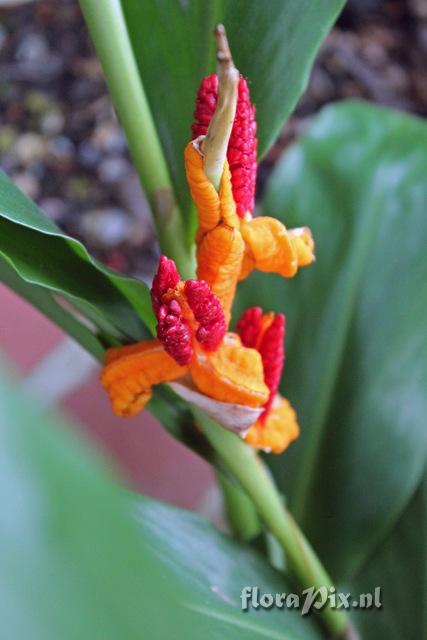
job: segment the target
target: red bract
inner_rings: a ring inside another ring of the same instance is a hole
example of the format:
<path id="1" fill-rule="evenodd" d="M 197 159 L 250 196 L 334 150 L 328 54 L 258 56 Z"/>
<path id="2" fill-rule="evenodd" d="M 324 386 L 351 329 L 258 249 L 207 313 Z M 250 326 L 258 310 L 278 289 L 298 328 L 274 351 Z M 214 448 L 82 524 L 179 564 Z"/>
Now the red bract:
<path id="1" fill-rule="evenodd" d="M 276 314 L 271 324 L 265 331 L 258 348 L 262 358 L 264 371 L 264 380 L 270 391 L 270 396 L 265 406 L 265 410 L 259 420 L 265 420 L 279 386 L 284 364 L 284 359 L 285 355 L 284 348 L 285 324 L 285 318 L 283 314 Z"/>
<path id="2" fill-rule="evenodd" d="M 195 318 L 199 324 L 196 334 L 197 340 L 209 351 L 215 351 L 218 347 L 226 331 L 226 323 L 224 313 L 220 302 L 217 296 L 213 294 L 206 282 L 197 280 L 190 280 L 185 283 L 184 291 L 186 298 Z"/>
<path id="3" fill-rule="evenodd" d="M 193 355 L 193 349 L 192 340 L 194 336 L 207 351 L 215 351 L 219 346 L 226 332 L 226 321 L 221 303 L 217 296 L 213 294 L 207 283 L 201 280 L 189 280 L 182 283 L 174 262 L 163 255 L 160 260 L 158 270 L 154 278 L 151 291 L 152 303 L 158 322 L 157 327 L 157 337 L 162 343 L 166 352 L 170 355 L 182 366 L 189 364 Z"/>
<path id="4" fill-rule="evenodd" d="M 254 209 L 254 203 L 257 169 L 257 146 L 255 112 L 255 106 L 251 105 L 249 90 L 245 79 L 240 77 L 238 89 L 238 99 L 236 113 L 228 147 L 227 156 L 231 173 L 233 197 L 236 204 L 236 209 L 239 216 L 243 218 L 247 212 L 252 213 Z M 203 79 L 198 92 L 194 114 L 195 122 L 192 126 L 193 136 L 205 135 L 216 106 L 218 91 L 218 76 L 214 74 Z"/>
<path id="5" fill-rule="evenodd" d="M 151 292 L 152 305 L 156 315 L 162 303 L 162 296 L 166 293 L 168 289 L 176 287 L 180 279 L 180 277 L 175 264 L 173 260 L 169 259 L 165 256 L 161 256 L 157 272 L 153 280 Z"/>
<path id="6" fill-rule="evenodd" d="M 251 348 L 256 348 L 257 341 L 259 336 L 261 325 L 261 321 L 263 313 L 261 307 L 251 307 L 246 310 L 241 317 L 236 326 L 237 331 L 244 345 Z"/>
<path id="7" fill-rule="evenodd" d="M 182 367 L 190 363 L 193 354 L 192 343 L 192 332 L 190 327 L 186 320 L 183 316 L 181 307 L 177 301 L 173 299 L 168 303 L 160 306 L 157 315 L 158 320 L 157 331 L 157 336 L 162 343 L 166 352 L 174 358 Z"/>
<path id="8" fill-rule="evenodd" d="M 270 322 L 268 319 L 270 315 L 264 316 L 260 307 L 253 307 L 246 310 L 237 324 L 237 330 L 244 346 L 254 348 L 258 350 L 262 358 L 264 374 L 264 380 L 270 391 L 269 399 L 265 405 L 265 410 L 259 419 L 262 423 L 267 416 L 279 386 L 284 364 L 285 353 L 284 348 L 285 326 L 285 316 L 282 314 L 274 314 Z"/>

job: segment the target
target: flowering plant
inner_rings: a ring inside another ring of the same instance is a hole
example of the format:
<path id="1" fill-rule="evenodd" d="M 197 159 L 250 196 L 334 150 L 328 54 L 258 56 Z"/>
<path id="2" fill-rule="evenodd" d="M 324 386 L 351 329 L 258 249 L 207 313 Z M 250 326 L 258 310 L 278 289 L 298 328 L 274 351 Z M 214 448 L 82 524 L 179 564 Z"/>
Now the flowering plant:
<path id="1" fill-rule="evenodd" d="M 10 449 L 23 494 L 42 496 L 20 521 L 19 509 L 11 510 L 12 531 L 35 530 L 21 545 L 29 544 L 22 601 L 37 612 L 35 637 L 86 637 L 138 637 L 143 627 L 151 637 L 305 638 L 359 638 L 418 637 L 421 624 L 411 605 L 425 587 L 419 568 L 425 498 L 427 357 L 424 334 L 426 303 L 424 243 L 427 233 L 424 209 L 427 132 L 424 122 L 358 102 L 328 107 L 306 135 L 282 157 L 269 180 L 258 212 L 254 206 L 258 160 L 271 144 L 300 94 L 316 49 L 343 4 L 341 0 L 317 3 L 272 0 L 277 20 L 266 21 L 261 2 L 225 2 L 221 9 L 199 3 L 150 3 L 84 0 L 80 1 L 156 225 L 162 257 L 150 285 L 102 266 L 77 240 L 64 234 L 2 174 L 0 178 L 0 278 L 54 321 L 101 363 L 101 382 L 117 415 L 127 417 L 148 408 L 169 432 L 214 465 L 233 541 L 199 518 L 143 498 L 124 496 L 102 468 L 69 436 L 36 424 L 44 420 L 24 404 L 22 421 L 10 417 L 20 402 L 4 381 L 5 451 Z M 324 592 L 329 595 L 309 618 L 293 610 L 260 612 L 253 596 L 251 612 L 243 613 L 239 597 L 247 600 L 252 587 L 271 593 Z M 338 590 L 362 593 L 384 588 L 384 610 L 375 614 L 348 610 L 332 597 Z M 239 71 L 234 64 L 223 27 L 216 29 L 217 73 L 212 75 L 210 32 L 217 18 L 224 18 Z M 45 614 L 44 596 L 57 598 L 64 616 Z M 36 512 L 39 502 L 52 529 L 43 532 Z M 33 545 L 46 557 L 46 571 L 34 562 Z M 11 630 L 23 624 L 10 607 Z M 409 573 L 415 574 L 410 586 L 401 588 Z M 191 111 L 196 100 L 191 140 Z M 32 579 L 42 574 L 43 588 Z"/>

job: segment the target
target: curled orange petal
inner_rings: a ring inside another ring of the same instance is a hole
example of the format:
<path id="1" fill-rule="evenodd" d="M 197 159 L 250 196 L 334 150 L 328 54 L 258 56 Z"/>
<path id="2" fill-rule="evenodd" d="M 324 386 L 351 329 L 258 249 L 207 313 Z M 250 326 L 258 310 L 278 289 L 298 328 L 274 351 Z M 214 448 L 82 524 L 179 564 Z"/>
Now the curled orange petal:
<path id="1" fill-rule="evenodd" d="M 298 228 L 290 229 L 288 231 L 291 242 L 297 255 L 298 266 L 300 267 L 310 265 L 314 260 L 314 241 L 310 229 L 307 227 L 302 227 Z"/>
<path id="2" fill-rule="evenodd" d="M 236 213 L 236 209 L 232 194 L 230 170 L 227 162 L 225 163 L 219 193 L 216 190 L 205 174 L 203 166 L 203 157 L 200 152 L 195 147 L 196 142 L 189 142 L 185 150 L 185 164 L 187 180 L 189 185 L 191 194 L 196 207 L 199 221 L 200 230 L 202 234 L 215 228 L 219 223 L 223 222 L 229 226 L 238 227 L 239 219 Z"/>
<path id="3" fill-rule="evenodd" d="M 296 273 L 298 266 L 298 256 L 285 227 L 278 219 L 261 216 L 250 220 L 241 220 L 241 231 L 245 246 L 245 254 L 242 263 L 242 270 L 240 274 L 240 279 L 247 277 L 252 269 L 256 268 L 261 271 L 277 273 L 284 277 L 292 277 Z"/>
<path id="4" fill-rule="evenodd" d="M 238 278 L 241 268 L 244 249 L 244 242 L 238 229 L 221 224 L 203 237 L 197 248 L 197 278 L 206 281 L 209 285 L 212 291 L 220 300 L 223 308 L 227 323 L 229 322 L 232 304 L 234 299 Z"/>
<path id="5" fill-rule="evenodd" d="M 212 291 L 220 299 L 228 323 L 242 262 L 244 250 L 244 244 L 239 228 L 240 224 L 232 194 L 230 171 L 227 161 L 225 163 L 219 193 L 215 189 L 204 173 L 202 154 L 195 147 L 196 141 L 188 144 L 185 151 L 186 171 L 191 193 L 197 210 L 199 221 L 199 227 L 196 238 L 198 267 L 197 272 L 198 279 L 204 280 L 210 287 Z"/>
<path id="6" fill-rule="evenodd" d="M 216 352 L 208 354 L 201 349 L 196 350 L 196 356 L 190 366 L 190 373 L 196 387 L 203 393 L 210 397 L 220 401 L 245 405 L 251 407 L 261 407 L 267 400 L 270 392 L 264 382 L 263 366 L 261 356 L 256 350 L 243 347 L 237 334 L 227 333 L 221 345 Z"/>
<path id="7" fill-rule="evenodd" d="M 264 421 L 258 420 L 248 431 L 245 438 L 246 442 L 255 448 L 278 454 L 283 452 L 289 445 L 294 440 L 299 436 L 299 428 L 296 413 L 290 404 L 288 400 L 277 394 L 274 400 L 268 415 Z"/>
<path id="8" fill-rule="evenodd" d="M 124 347 L 109 349 L 106 355 L 105 365 L 101 373 L 101 383 L 107 391 L 112 402 L 112 407 L 115 414 L 121 416 L 132 416 L 142 409 L 150 399 L 152 394 L 151 389 L 153 385 L 169 381 L 176 380 L 184 375 L 187 369 L 178 365 L 174 359 L 165 352 L 160 342 L 156 339 Z"/>

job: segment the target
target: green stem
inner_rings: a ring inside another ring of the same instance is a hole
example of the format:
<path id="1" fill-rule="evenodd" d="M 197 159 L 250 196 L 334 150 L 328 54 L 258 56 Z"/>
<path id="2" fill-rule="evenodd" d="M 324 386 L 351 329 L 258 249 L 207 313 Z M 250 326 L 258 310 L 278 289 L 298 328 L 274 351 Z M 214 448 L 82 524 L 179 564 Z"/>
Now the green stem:
<path id="1" fill-rule="evenodd" d="M 220 471 L 216 471 L 217 482 L 221 489 L 228 522 L 236 538 L 244 542 L 248 542 L 255 538 L 261 531 L 261 526 L 258 514 L 252 502 L 246 493 L 243 492 L 240 487 L 232 482 Z"/>
<path id="2" fill-rule="evenodd" d="M 281 544 L 286 554 L 288 567 L 303 589 L 325 587 L 329 589 L 334 585 L 323 566 L 291 515 L 284 507 L 280 496 L 277 490 L 258 455 L 235 434 L 221 427 L 197 409 L 193 409 L 207 439 L 246 493 L 252 500 L 262 519 Z M 333 635 L 345 637 L 351 625 L 346 613 L 332 608 L 328 604 L 321 612 L 324 624 Z"/>
<path id="3" fill-rule="evenodd" d="M 192 263 L 186 247 L 181 215 L 176 203 L 170 176 L 131 45 L 120 0 L 79 0 L 82 10 L 99 58 L 102 64 L 107 83 L 119 118 L 126 134 L 131 155 L 150 204 L 162 251 L 175 261 L 183 279 L 193 276 Z"/>

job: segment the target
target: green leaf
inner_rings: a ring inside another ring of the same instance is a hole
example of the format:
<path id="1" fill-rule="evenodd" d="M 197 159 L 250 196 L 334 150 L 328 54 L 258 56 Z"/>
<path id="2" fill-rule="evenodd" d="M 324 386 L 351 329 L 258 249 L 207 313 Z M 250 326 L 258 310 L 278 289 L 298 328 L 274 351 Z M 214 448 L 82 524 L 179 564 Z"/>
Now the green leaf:
<path id="1" fill-rule="evenodd" d="M 137 340 L 147 334 L 141 319 L 152 329 L 155 324 L 151 308 L 149 291 L 145 283 L 121 275 L 103 266 L 92 257 L 81 243 L 61 232 L 51 220 L 7 178 L 4 173 L 0 172 L 0 254 L 24 281 L 60 294 L 72 302 L 103 329 L 113 326 L 116 334 L 127 340 Z"/>
<path id="2" fill-rule="evenodd" d="M 427 618 L 425 604 L 427 600 L 427 548 L 427 480 L 425 476 L 409 505 L 388 538 L 372 555 L 368 562 L 351 581 L 348 587 L 353 594 L 372 593 L 377 586 L 381 588 L 382 609 L 362 610 L 354 612 L 355 620 L 364 640 L 377 640 L 381 638 L 389 640 L 416 640 L 427 636 Z"/>
<path id="3" fill-rule="evenodd" d="M 94 332 L 80 321 L 57 301 L 57 294 L 71 302 L 78 315 L 88 317 L 112 341 L 117 337 L 121 342 L 134 341 L 151 336 L 142 323 L 142 318 L 153 334 L 155 323 L 148 287 L 141 281 L 121 275 L 102 265 L 90 256 L 82 244 L 62 233 L 47 216 L 12 183 L 4 174 L 0 173 L 0 280 L 32 304 L 77 341 L 98 360 L 102 361 L 105 346 Z M 168 388 L 161 386 L 155 388 L 149 409 L 173 436 L 210 461 L 213 455 L 205 440 L 195 428 L 193 417 L 186 404 Z"/>
<path id="4" fill-rule="evenodd" d="M 273 593 L 289 589 L 281 576 L 267 565 L 255 552 L 232 541 L 197 516 L 145 499 L 137 499 L 128 495 L 113 482 L 106 464 L 100 460 L 60 422 L 41 413 L 0 371 L 0 402 L 2 409 L 0 428 L 0 555 L 0 610 L 3 636 L 17 640 L 58 640 L 107 640 L 149 638 L 202 638 L 313 640 L 320 637 L 309 622 L 296 611 L 270 611 L 243 613 L 240 607 L 240 592 L 245 585 L 259 585 L 262 590 Z"/>
<path id="5" fill-rule="evenodd" d="M 303 434 L 282 458 L 270 459 L 275 475 L 304 531 L 336 580 L 345 580 L 356 572 L 392 529 L 414 492 L 425 469 L 427 448 L 425 421 L 427 413 L 427 343 L 425 339 L 425 319 L 427 315 L 427 218 L 424 207 L 427 200 L 427 125 L 419 119 L 362 103 L 348 103 L 326 108 L 315 120 L 305 137 L 281 159 L 271 178 L 261 212 L 282 218 L 288 227 L 310 225 L 316 241 L 316 263 L 300 271 L 295 280 L 287 281 L 274 276 L 254 274 L 244 286 L 239 299 L 241 308 L 255 304 L 287 313 L 287 353 L 283 392 L 296 407 Z"/>
<path id="6" fill-rule="evenodd" d="M 183 150 L 190 137 L 196 93 L 203 77 L 215 71 L 215 45 L 212 33 L 216 23 L 223 22 L 227 30 L 234 59 L 240 71 L 250 82 L 252 96 L 257 108 L 259 152 L 262 157 L 274 140 L 305 88 L 315 54 L 343 5 L 345 0 L 271 0 L 267 4 L 255 0 L 217 0 L 182 2 L 171 0 L 156 0 L 148 3 L 135 0 L 121 0 L 140 73 L 183 211 L 188 213 L 190 201 L 183 168 Z"/>

